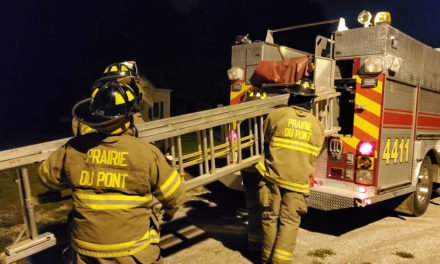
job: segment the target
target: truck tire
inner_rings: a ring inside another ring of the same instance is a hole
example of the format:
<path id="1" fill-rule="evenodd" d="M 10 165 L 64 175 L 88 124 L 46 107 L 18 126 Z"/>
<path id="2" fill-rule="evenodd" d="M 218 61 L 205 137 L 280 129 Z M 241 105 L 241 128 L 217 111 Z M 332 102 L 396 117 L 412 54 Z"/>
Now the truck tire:
<path id="1" fill-rule="evenodd" d="M 413 195 L 414 199 L 413 198 L 414 206 L 414 216 L 420 216 L 424 214 L 429 205 L 431 197 L 433 184 L 433 177 L 431 160 L 428 156 L 423 159 L 417 179 L 416 190 Z"/>

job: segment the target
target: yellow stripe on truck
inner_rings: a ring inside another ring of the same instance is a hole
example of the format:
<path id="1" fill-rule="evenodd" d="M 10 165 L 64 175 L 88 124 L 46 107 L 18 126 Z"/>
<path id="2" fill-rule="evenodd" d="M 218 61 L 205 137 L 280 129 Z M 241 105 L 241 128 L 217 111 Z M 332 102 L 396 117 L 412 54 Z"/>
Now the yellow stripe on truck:
<path id="1" fill-rule="evenodd" d="M 362 106 L 361 105 L 366 107 L 366 110 L 374 114 L 375 116 L 380 117 L 381 109 L 381 105 L 358 93 L 356 95 L 355 101 L 356 105 Z"/>
<path id="2" fill-rule="evenodd" d="M 357 115 L 355 115 L 354 118 L 354 124 L 355 126 L 371 136 L 375 139 L 377 140 L 379 137 L 379 128 L 362 118 Z"/>

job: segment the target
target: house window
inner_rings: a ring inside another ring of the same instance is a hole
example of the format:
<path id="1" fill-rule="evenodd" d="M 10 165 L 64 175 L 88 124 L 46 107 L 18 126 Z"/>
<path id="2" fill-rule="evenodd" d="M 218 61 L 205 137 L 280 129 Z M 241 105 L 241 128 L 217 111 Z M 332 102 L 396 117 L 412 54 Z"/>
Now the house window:
<path id="1" fill-rule="evenodd" d="M 160 119 L 164 117 L 164 102 L 162 101 L 158 102 L 155 102 L 152 108 L 149 109 L 149 116 L 150 120 Z"/>

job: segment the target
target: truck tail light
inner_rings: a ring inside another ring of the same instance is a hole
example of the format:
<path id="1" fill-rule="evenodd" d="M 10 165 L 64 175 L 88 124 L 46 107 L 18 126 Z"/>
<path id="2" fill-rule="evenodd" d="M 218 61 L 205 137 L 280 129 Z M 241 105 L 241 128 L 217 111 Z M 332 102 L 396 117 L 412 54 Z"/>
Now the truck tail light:
<path id="1" fill-rule="evenodd" d="M 374 171 L 373 173 L 374 165 L 374 160 L 375 146 L 374 142 L 365 141 L 361 141 L 357 146 L 357 154 L 358 152 L 356 167 L 357 168 L 356 173 L 356 183 L 368 185 L 373 185 Z"/>
<path id="2" fill-rule="evenodd" d="M 374 155 L 375 147 L 374 143 L 366 141 L 362 141 L 358 144 L 357 149 L 358 154 L 362 155 L 363 156 L 372 156 Z"/>

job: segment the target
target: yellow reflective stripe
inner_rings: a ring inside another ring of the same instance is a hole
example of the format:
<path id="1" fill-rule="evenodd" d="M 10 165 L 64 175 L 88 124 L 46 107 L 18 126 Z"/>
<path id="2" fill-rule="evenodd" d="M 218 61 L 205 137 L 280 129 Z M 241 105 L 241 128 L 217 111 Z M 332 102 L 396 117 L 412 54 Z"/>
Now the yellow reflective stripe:
<path id="1" fill-rule="evenodd" d="M 109 67 L 107 67 L 104 72 L 105 73 L 107 73 L 109 69 Z"/>
<path id="2" fill-rule="evenodd" d="M 94 98 L 96 94 L 99 90 L 99 88 L 95 88 L 93 92 L 92 93 L 91 97 Z"/>
<path id="3" fill-rule="evenodd" d="M 110 194 L 112 195 L 96 194 L 76 193 L 73 194 L 80 199 L 97 200 L 105 201 L 108 200 L 131 201 L 148 201 L 152 199 L 152 195 L 150 194 L 149 194 L 145 196 L 125 195 L 115 194 L 116 195 Z"/>
<path id="4" fill-rule="evenodd" d="M 159 189 L 162 197 L 166 199 L 167 198 L 171 196 L 179 187 L 182 181 L 180 176 L 176 170 L 175 169 L 167 180 Z"/>
<path id="5" fill-rule="evenodd" d="M 255 166 L 261 175 L 271 182 L 278 185 L 283 188 L 302 193 L 309 193 L 309 184 L 302 184 L 290 182 L 275 178 L 271 177 L 267 172 L 266 168 L 263 162 L 259 161 L 256 166 Z"/>
<path id="6" fill-rule="evenodd" d="M 136 245 L 137 243 L 142 242 L 148 242 L 149 240 L 150 234 L 150 230 L 148 230 L 143 236 L 143 237 L 138 240 L 131 241 L 122 243 L 110 244 L 97 244 L 89 242 L 74 238 L 72 238 L 73 242 L 78 246 L 84 249 L 86 249 L 96 251 L 106 251 L 121 250 L 128 249 Z"/>
<path id="7" fill-rule="evenodd" d="M 160 241 L 160 236 L 159 232 L 158 232 L 154 229 L 150 229 L 150 242 L 153 243 L 159 243 Z"/>
<path id="8" fill-rule="evenodd" d="M 125 102 L 125 100 L 124 99 L 120 93 L 116 93 L 115 98 L 115 105 L 117 105 L 124 104 Z"/>
<path id="9" fill-rule="evenodd" d="M 381 105 L 370 99 L 358 93 L 356 93 L 356 97 L 355 102 L 357 105 L 361 105 L 366 106 L 366 109 L 370 112 L 379 117 L 380 117 L 381 109 Z"/>
<path id="10" fill-rule="evenodd" d="M 129 209 L 147 205 L 148 203 L 152 201 L 152 196 L 153 195 L 149 194 L 145 196 L 123 195 L 86 194 L 77 192 L 73 194 L 74 198 L 74 206 L 81 208 L 86 208 L 96 210 L 108 210 Z"/>
<path id="11" fill-rule="evenodd" d="M 132 92 L 128 91 L 126 91 L 127 96 L 128 100 L 128 101 L 132 101 L 134 98 L 134 96 Z"/>
<path id="12" fill-rule="evenodd" d="M 178 172 L 175 170 L 173 170 L 172 174 L 170 176 L 165 182 L 161 187 L 160 185 L 160 189 L 162 193 L 166 190 L 169 185 L 170 187 L 170 185 L 175 179 L 178 175 Z"/>
<path id="13" fill-rule="evenodd" d="M 126 256 L 135 254 L 148 247 L 152 243 L 159 243 L 160 237 L 157 231 L 153 229 L 148 231 L 141 239 L 135 241 L 131 241 L 123 243 L 102 245 L 104 244 L 97 244 L 80 240 L 78 239 L 72 238 L 72 245 L 77 252 L 84 255 L 94 257 L 100 257 L 104 258 L 119 257 Z"/>
<path id="14" fill-rule="evenodd" d="M 121 128 L 119 128 L 110 133 L 113 135 L 119 134 L 123 132 L 123 129 Z"/>
<path id="15" fill-rule="evenodd" d="M 121 65 L 121 71 L 125 71 L 123 72 L 128 71 L 128 69 L 125 65 Z"/>
<path id="16" fill-rule="evenodd" d="M 287 143 L 294 144 L 306 147 L 307 148 L 309 148 L 313 150 L 320 151 L 320 148 L 312 145 L 312 144 L 305 142 L 289 139 L 282 138 L 278 137 L 273 137 L 272 140 L 274 141 Z"/>
<path id="17" fill-rule="evenodd" d="M 286 257 L 277 253 L 274 253 L 273 257 L 277 259 L 282 260 L 288 261 L 292 260 L 292 257 Z"/>
<path id="18" fill-rule="evenodd" d="M 280 249 L 275 249 L 274 254 L 274 258 L 280 259 L 281 260 L 285 260 L 287 261 L 292 260 L 293 255 L 294 254 Z"/>
<path id="19" fill-rule="evenodd" d="M 80 135 L 84 135 L 89 133 L 96 132 L 96 130 L 87 125 L 86 125 L 82 123 L 78 123 L 78 124 L 80 127 Z"/>
<path id="20" fill-rule="evenodd" d="M 118 71 L 117 66 L 112 66 L 110 70 L 110 72 L 114 72 Z"/>
<path id="21" fill-rule="evenodd" d="M 271 146 L 275 146 L 288 149 L 294 150 L 310 154 L 314 156 L 318 156 L 319 152 L 310 150 L 303 147 L 294 146 L 281 143 L 277 143 L 273 142 L 272 144 L 271 142 Z"/>
<path id="22" fill-rule="evenodd" d="M 113 135 L 119 134 L 122 133 L 122 132 L 130 127 L 130 122 L 126 122 L 124 125 L 124 130 L 123 128 L 119 128 L 115 130 L 112 132 L 110 133 Z"/>
<path id="23" fill-rule="evenodd" d="M 81 208 L 86 208 L 96 210 L 119 210 L 130 209 L 135 208 L 140 206 L 138 205 L 125 205 L 119 204 L 121 205 L 105 204 L 87 204 L 75 201 L 74 204 L 76 207 Z"/>
<path id="24" fill-rule="evenodd" d="M 261 161 L 259 161 L 255 167 L 256 167 L 256 168 L 262 176 L 266 175 L 266 171 L 267 173 L 264 163 Z"/>
<path id="25" fill-rule="evenodd" d="M 276 247 L 275 252 L 275 253 L 279 253 L 283 255 L 289 256 L 293 256 L 293 253 L 280 249 L 277 249 Z"/>
<path id="26" fill-rule="evenodd" d="M 371 136 L 377 140 L 379 136 L 379 128 L 362 118 L 357 115 L 355 115 L 354 118 L 354 125 Z"/>
<path id="27" fill-rule="evenodd" d="M 178 176 L 177 181 L 171 189 L 164 194 L 163 195 L 164 198 L 167 198 L 173 194 L 180 185 L 181 183 L 181 178 L 182 177 Z"/>

